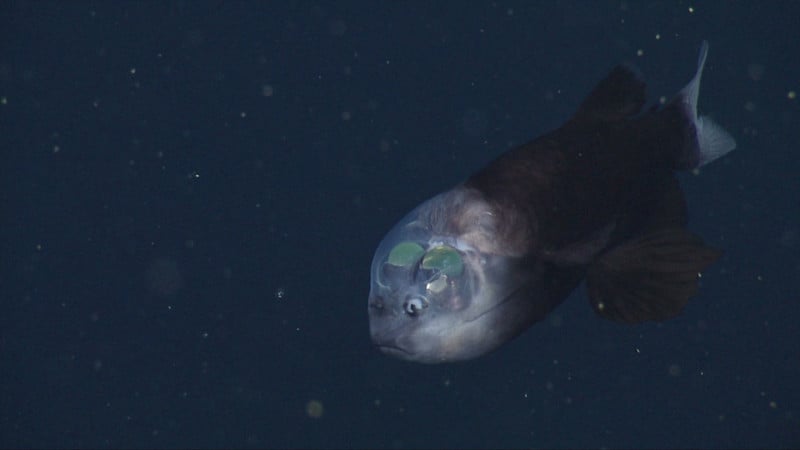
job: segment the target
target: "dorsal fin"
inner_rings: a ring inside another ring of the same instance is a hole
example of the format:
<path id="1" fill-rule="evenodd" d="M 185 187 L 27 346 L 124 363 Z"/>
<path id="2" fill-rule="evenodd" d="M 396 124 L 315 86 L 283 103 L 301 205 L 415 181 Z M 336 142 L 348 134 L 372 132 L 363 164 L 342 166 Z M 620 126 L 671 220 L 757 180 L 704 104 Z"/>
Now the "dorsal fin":
<path id="1" fill-rule="evenodd" d="M 601 120 L 606 121 L 623 119 L 638 114 L 646 101 L 646 85 L 638 71 L 634 67 L 623 64 L 615 67 L 608 76 L 598 83 L 580 106 L 576 114 L 576 119 L 591 120 Z"/>

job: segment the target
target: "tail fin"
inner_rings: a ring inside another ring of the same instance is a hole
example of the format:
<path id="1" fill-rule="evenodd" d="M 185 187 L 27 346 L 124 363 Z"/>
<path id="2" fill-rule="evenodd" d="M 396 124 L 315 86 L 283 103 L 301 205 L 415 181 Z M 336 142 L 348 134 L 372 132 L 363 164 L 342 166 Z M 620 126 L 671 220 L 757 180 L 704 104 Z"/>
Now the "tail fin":
<path id="1" fill-rule="evenodd" d="M 679 168 L 688 169 L 702 166 L 722 156 L 735 149 L 736 143 L 733 137 L 726 131 L 706 116 L 697 116 L 697 104 L 701 78 L 708 52 L 708 41 L 703 41 L 700 50 L 696 74 L 690 82 L 681 90 L 676 98 L 670 103 L 681 108 L 684 115 L 690 121 L 694 128 L 693 145 L 687 145 L 684 154 L 680 156 Z"/>

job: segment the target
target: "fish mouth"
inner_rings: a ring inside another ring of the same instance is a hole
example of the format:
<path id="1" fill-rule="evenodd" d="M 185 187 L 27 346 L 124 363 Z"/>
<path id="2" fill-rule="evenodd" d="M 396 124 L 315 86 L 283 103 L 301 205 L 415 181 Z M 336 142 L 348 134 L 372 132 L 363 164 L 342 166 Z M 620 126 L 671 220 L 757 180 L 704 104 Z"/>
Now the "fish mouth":
<path id="1" fill-rule="evenodd" d="M 396 345 L 392 344 L 377 344 L 376 342 L 375 347 L 377 348 L 382 352 L 391 355 L 407 358 L 413 356 L 413 353 Z"/>

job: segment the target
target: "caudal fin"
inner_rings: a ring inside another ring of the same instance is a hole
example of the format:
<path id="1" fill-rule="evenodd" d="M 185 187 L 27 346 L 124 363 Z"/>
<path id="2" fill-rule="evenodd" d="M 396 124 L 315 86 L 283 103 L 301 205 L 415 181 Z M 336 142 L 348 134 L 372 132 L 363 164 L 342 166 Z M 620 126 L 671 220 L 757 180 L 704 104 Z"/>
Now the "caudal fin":
<path id="1" fill-rule="evenodd" d="M 681 108 L 684 116 L 689 119 L 694 136 L 689 136 L 691 144 L 684 147 L 684 154 L 680 155 L 679 168 L 689 169 L 702 166 L 732 151 L 737 146 L 734 138 L 726 131 L 706 116 L 698 116 L 697 107 L 701 78 L 708 52 L 708 41 L 703 41 L 700 50 L 696 74 L 692 79 L 679 93 L 669 106 Z"/>

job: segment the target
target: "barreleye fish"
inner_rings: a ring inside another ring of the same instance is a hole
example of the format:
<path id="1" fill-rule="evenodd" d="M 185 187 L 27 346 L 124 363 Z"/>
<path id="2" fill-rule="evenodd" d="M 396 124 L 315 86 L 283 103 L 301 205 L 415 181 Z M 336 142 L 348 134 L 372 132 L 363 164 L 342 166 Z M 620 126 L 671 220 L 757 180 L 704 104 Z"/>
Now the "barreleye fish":
<path id="1" fill-rule="evenodd" d="M 410 361 L 437 363 L 471 359 L 492 351 L 546 316 L 585 279 L 590 305 L 599 316 L 624 323 L 665 320 L 677 316 L 697 290 L 699 274 L 720 257 L 721 252 L 704 244 L 701 238 L 687 229 L 687 208 L 674 172 L 695 169 L 716 160 L 735 148 L 735 139 L 710 119 L 697 113 L 698 92 L 709 44 L 702 42 L 696 74 L 671 101 L 645 110 L 645 84 L 635 70 L 619 64 L 588 95 L 572 118 L 557 129 L 505 153 L 455 187 L 424 202 L 395 224 L 379 245 L 372 261 L 368 311 L 371 340 L 381 351 Z"/>

